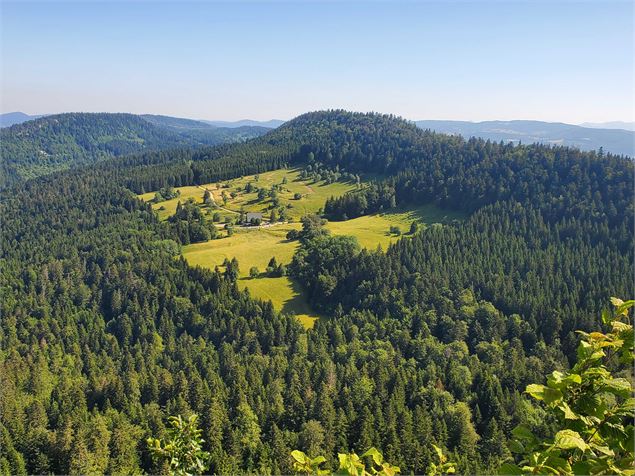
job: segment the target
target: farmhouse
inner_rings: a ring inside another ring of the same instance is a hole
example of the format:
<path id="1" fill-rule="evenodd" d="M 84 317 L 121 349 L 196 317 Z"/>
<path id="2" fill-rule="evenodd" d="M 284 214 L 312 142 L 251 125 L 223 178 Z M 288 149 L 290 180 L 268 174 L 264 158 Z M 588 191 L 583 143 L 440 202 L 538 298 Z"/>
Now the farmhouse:
<path id="1" fill-rule="evenodd" d="M 243 223 L 245 224 L 258 223 L 262 222 L 263 218 L 263 213 L 255 212 L 249 212 L 245 214 L 245 217 Z"/>

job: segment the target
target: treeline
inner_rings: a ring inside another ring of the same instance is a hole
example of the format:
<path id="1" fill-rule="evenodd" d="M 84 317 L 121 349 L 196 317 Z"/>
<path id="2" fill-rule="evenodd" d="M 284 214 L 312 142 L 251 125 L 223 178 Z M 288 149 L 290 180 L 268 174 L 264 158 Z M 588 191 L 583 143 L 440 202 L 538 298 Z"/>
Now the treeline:
<path id="1" fill-rule="evenodd" d="M 336 220 L 345 215 L 352 217 L 384 210 L 393 198 L 397 204 L 433 203 L 437 205 L 470 213 L 487 205 L 503 201 L 519 202 L 538 209 L 547 221 L 554 222 L 568 217 L 600 223 L 605 222 L 611 227 L 618 227 L 623 224 L 632 229 L 633 217 L 633 162 L 625 157 L 599 155 L 594 152 L 584 153 L 574 149 L 549 147 L 540 145 L 522 146 L 505 145 L 473 139 L 468 141 L 458 140 L 450 146 L 441 147 L 431 155 L 424 153 L 408 163 L 406 157 L 400 160 L 402 171 L 370 187 L 328 201 L 324 213 Z M 372 173 L 380 170 L 370 168 L 362 171 Z M 434 140 L 433 134 L 425 140 Z"/>

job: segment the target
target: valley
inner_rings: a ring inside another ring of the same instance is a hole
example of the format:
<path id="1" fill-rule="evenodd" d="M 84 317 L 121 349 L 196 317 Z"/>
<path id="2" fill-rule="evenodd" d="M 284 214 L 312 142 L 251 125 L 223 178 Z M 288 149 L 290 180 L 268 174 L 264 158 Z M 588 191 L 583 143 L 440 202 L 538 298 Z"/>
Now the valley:
<path id="1" fill-rule="evenodd" d="M 522 424 L 546 438 L 565 427 L 525 394 L 528 387 L 540 398 L 545 375 L 573 372 L 581 330 L 594 337 L 612 317 L 605 312 L 611 302 L 623 313 L 630 304 L 610 296 L 632 296 L 633 162 L 621 157 L 574 149 L 497 143 L 427 132 L 395 116 L 335 111 L 306 113 L 261 136 L 244 142 L 212 147 L 149 151 L 44 175 L 0 192 L 2 268 L 0 339 L 0 467 L 16 474 L 168 474 L 161 460 L 149 458 L 150 440 L 170 438 L 169 416 L 198 417 L 209 474 L 292 474 L 292 450 L 323 456 L 327 468 L 337 468 L 338 453 L 376 448 L 404 473 L 425 474 L 438 459 L 437 445 L 462 474 L 494 474 L 511 462 L 508 450 Z M 616 370 L 607 404 L 621 406 L 632 390 L 624 369 Z M 623 442 L 629 437 L 622 431 L 600 435 L 623 461 L 633 461 Z M 601 434 L 591 425 L 584 435 Z M 589 415 L 574 405 L 570 411 Z"/>
<path id="2" fill-rule="evenodd" d="M 439 476 L 480 475 L 635 476 L 635 137 L 633 81 L 633 0 L 305 1 L 31 1 L 1 0 L 0 111 L 0 476 L 60 475 L 261 476 Z"/>
<path id="3" fill-rule="evenodd" d="M 182 255 L 190 265 L 222 270 L 225 260 L 237 259 L 240 267 L 240 277 L 237 283 L 241 289 L 248 289 L 254 298 L 272 301 L 276 310 L 294 314 L 306 328 L 311 328 L 319 316 L 309 308 L 300 286 L 287 276 L 273 277 L 267 276 L 265 271 L 271 258 L 286 266 L 290 263 L 299 243 L 286 237 L 291 230 L 300 231 L 302 227 L 299 221 L 303 216 L 321 212 L 328 197 L 338 197 L 364 186 L 364 181 L 358 186 L 349 182 L 328 183 L 301 177 L 302 169 L 277 170 L 204 185 L 178 187 L 174 189 L 178 197 L 154 203 L 155 191 L 138 195 L 142 201 L 150 202 L 162 221 L 175 214 L 178 202 L 193 201 L 209 219 L 217 214 L 216 224 L 220 233 L 216 239 L 182 246 Z M 422 227 L 464 219 L 466 214 L 440 209 L 431 204 L 417 207 L 404 207 L 342 221 L 329 221 L 324 227 L 334 235 L 354 236 L 362 248 L 373 250 L 379 247 L 384 250 L 401 238 L 410 236 L 413 222 Z M 269 190 L 280 186 L 276 195 L 279 205 L 285 208 L 288 214 L 285 221 L 272 223 L 265 221 L 261 226 L 241 226 L 237 222 L 242 212 L 262 213 L 264 217 L 271 217 L 272 197 L 258 198 L 259 189 Z M 204 203 L 205 190 L 213 195 L 213 201 Z M 260 271 L 257 277 L 250 276 L 250 270 L 255 267 Z M 224 229 L 227 224 L 232 227 L 231 234 Z"/>

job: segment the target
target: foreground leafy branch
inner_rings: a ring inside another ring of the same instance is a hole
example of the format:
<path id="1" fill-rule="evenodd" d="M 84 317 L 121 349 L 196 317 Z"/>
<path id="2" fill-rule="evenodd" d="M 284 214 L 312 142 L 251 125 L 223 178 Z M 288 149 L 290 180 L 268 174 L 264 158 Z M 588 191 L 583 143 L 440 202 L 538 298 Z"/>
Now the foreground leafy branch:
<path id="1" fill-rule="evenodd" d="M 376 448 L 372 447 L 360 456 L 355 453 L 338 453 L 339 466 L 335 474 L 354 476 L 372 476 L 376 475 L 389 476 L 393 476 L 400 472 L 400 468 L 385 461 L 382 454 Z M 295 450 L 290 454 L 294 460 L 293 468 L 296 473 L 311 475 L 323 475 L 330 474 L 333 472 L 319 467 L 327 460 L 322 456 L 318 456 L 312 459 L 300 450 Z M 367 465 L 366 461 L 371 463 Z"/>
<path id="2" fill-rule="evenodd" d="M 613 297 L 614 313 L 606 311 L 602 316 L 603 323 L 611 330 L 607 333 L 577 331 L 583 337 L 577 351 L 577 362 L 569 372 L 554 371 L 547 379 L 546 385 L 532 384 L 527 386 L 526 393 L 546 406 L 547 410 L 556 416 L 561 428 L 552 439 L 540 440 L 525 426 L 518 426 L 512 431 L 514 438 L 510 443 L 510 450 L 518 455 L 517 462 L 504 464 L 500 469 L 500 474 L 607 474 L 630 475 L 635 474 L 634 461 L 634 433 L 633 418 L 635 411 L 635 402 L 631 380 L 634 360 L 633 351 L 633 327 L 629 318 L 629 309 L 635 305 L 635 300 L 625 301 Z M 610 369 L 622 370 L 627 378 L 614 376 Z"/>
<path id="3" fill-rule="evenodd" d="M 187 420 L 179 416 L 169 418 L 171 427 L 167 431 L 166 439 L 149 438 L 147 441 L 149 449 L 155 458 L 168 464 L 170 473 L 179 476 L 189 476 L 193 474 L 202 474 L 207 468 L 207 462 L 210 454 L 202 449 L 203 440 L 201 436 L 202 431 L 198 427 L 197 422 L 198 418 L 196 414 L 192 414 Z"/>
<path id="4" fill-rule="evenodd" d="M 606 333 L 578 331 L 582 338 L 577 351 L 577 363 L 567 372 L 554 371 L 548 377 L 545 385 L 533 384 L 527 386 L 526 393 L 543 404 L 557 420 L 559 429 L 552 438 L 540 439 L 527 426 L 519 425 L 512 432 L 514 438 L 510 443 L 510 450 L 517 455 L 515 459 L 501 466 L 499 474 L 600 474 L 635 475 L 634 432 L 635 401 L 632 384 L 634 356 L 633 349 L 634 335 L 629 313 L 635 302 L 612 298 L 614 312 L 603 312 L 602 321 L 610 330 Z M 171 474 L 184 475 L 204 473 L 210 454 L 202 449 L 203 441 L 195 414 L 188 419 L 172 416 L 165 440 L 149 439 L 148 445 L 153 455 L 168 465 Z M 334 474 L 354 476 L 395 476 L 401 469 L 385 461 L 382 454 L 374 447 L 362 454 L 350 453 L 338 453 L 339 466 Z M 294 472 L 302 474 L 322 476 L 333 472 L 323 466 L 327 461 L 324 456 L 311 457 L 298 450 L 291 452 Z M 456 464 L 447 459 L 440 447 L 433 445 L 438 461 L 430 463 L 426 474 L 432 476 L 456 473 Z"/>

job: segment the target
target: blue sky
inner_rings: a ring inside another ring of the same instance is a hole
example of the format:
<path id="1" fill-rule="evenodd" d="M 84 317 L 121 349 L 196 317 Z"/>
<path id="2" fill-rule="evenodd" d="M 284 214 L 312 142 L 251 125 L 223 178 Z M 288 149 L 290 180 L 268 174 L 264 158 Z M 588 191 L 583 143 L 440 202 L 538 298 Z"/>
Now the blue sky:
<path id="1" fill-rule="evenodd" d="M 288 118 L 309 110 L 333 108 L 394 113 L 410 119 L 456 119 L 460 120 L 531 119 L 568 122 L 633 120 L 634 19 L 632 2 L 587 1 L 401 2 L 390 1 L 320 2 L 178 2 L 123 1 L 106 3 L 89 1 L 59 2 L 1 1 L 2 112 L 20 110 L 31 114 L 70 111 L 118 111 L 163 114 L 203 119 Z"/>

